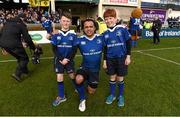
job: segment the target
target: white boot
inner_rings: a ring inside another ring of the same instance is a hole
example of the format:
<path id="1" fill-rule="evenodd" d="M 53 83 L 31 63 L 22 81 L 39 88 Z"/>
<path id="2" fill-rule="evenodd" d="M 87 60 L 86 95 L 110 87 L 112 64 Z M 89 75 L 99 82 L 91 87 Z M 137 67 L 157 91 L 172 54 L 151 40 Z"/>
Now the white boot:
<path id="1" fill-rule="evenodd" d="M 81 101 L 80 100 L 79 109 L 82 113 L 83 112 L 86 110 L 86 102 L 85 104 L 86 100 L 85 99 Z"/>

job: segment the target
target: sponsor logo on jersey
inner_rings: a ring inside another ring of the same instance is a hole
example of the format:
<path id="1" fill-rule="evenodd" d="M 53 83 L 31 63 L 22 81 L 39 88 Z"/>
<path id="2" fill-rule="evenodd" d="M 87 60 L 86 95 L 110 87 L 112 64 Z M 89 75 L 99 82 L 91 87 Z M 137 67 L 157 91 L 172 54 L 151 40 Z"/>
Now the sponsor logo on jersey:
<path id="1" fill-rule="evenodd" d="M 111 42 L 112 44 L 116 43 L 116 40 L 112 40 Z"/>
<path id="2" fill-rule="evenodd" d="M 110 37 L 109 36 L 107 33 L 105 36 L 106 39 Z"/>
<path id="3" fill-rule="evenodd" d="M 69 40 L 73 40 L 73 37 L 71 36 L 70 35 Z"/>
<path id="4" fill-rule="evenodd" d="M 121 36 L 121 31 L 119 31 L 115 34 L 118 36 Z"/>
<path id="5" fill-rule="evenodd" d="M 57 40 L 61 40 L 61 36 L 57 36 Z"/>
<path id="6" fill-rule="evenodd" d="M 95 49 L 91 49 L 90 52 L 95 52 Z"/>
<path id="7" fill-rule="evenodd" d="M 109 48 L 110 47 L 123 46 L 125 44 L 123 43 L 115 43 L 111 44 L 108 44 L 107 47 Z"/>
<path id="8" fill-rule="evenodd" d="M 81 45 L 86 45 L 86 43 L 87 42 L 83 41 L 82 40 Z"/>
<path id="9" fill-rule="evenodd" d="M 83 55 L 87 56 L 92 55 L 99 55 L 103 52 L 102 51 L 98 51 L 92 50 L 95 52 L 92 52 L 88 53 L 90 52 L 87 53 L 83 52 Z M 91 51 L 91 50 L 90 49 L 90 51 Z"/>
<path id="10" fill-rule="evenodd" d="M 67 43 L 65 42 L 61 43 L 64 45 L 67 45 Z"/>
<path id="11" fill-rule="evenodd" d="M 103 42 L 99 39 L 97 39 L 97 44 L 101 44 Z"/>

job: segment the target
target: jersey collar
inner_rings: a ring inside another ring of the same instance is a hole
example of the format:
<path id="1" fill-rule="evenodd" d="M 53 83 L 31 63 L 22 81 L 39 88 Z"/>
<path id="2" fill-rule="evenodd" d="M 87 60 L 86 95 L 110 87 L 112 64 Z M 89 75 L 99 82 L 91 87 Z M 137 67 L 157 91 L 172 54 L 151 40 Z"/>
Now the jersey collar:
<path id="1" fill-rule="evenodd" d="M 66 36 L 70 33 L 74 33 L 74 34 L 76 33 L 72 30 L 67 31 L 66 33 L 63 31 L 59 30 L 59 33 L 63 35 L 64 36 Z"/>
<path id="2" fill-rule="evenodd" d="M 84 36 L 87 40 L 91 41 L 94 40 L 95 37 L 99 35 L 97 34 L 93 34 L 95 35 L 91 38 L 90 38 L 85 35 Z"/>
<path id="3" fill-rule="evenodd" d="M 112 28 L 108 28 L 109 31 L 112 32 L 118 27 L 126 28 L 124 27 L 126 26 L 121 25 L 117 25 Z"/>

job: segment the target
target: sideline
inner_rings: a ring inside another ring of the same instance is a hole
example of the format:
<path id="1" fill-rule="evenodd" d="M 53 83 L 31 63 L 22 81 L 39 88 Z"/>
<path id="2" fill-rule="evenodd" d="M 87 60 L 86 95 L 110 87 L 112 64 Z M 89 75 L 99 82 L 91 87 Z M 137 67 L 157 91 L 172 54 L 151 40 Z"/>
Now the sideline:
<path id="1" fill-rule="evenodd" d="M 167 62 L 175 64 L 180 66 L 180 63 L 167 59 L 160 57 L 152 54 L 141 52 L 143 51 L 138 51 L 138 53 L 140 53 L 144 55 L 156 58 Z"/>
<path id="2" fill-rule="evenodd" d="M 179 65 L 180 65 L 180 63 L 175 62 L 170 60 L 159 57 L 151 54 L 144 53 L 144 52 L 149 51 L 153 51 L 164 50 L 179 49 L 180 47 L 171 47 L 167 48 L 163 48 L 155 49 L 151 49 L 137 50 L 131 51 L 133 52 L 137 53 L 135 52 L 139 53 L 149 56 L 160 59 L 165 61 Z M 7 60 L 1 60 L 0 63 L 14 62 L 18 61 L 15 59 L 11 59 Z M 40 58 L 40 60 L 45 60 L 52 59 L 55 57 L 44 57 Z M 76 57 L 80 57 L 82 55 L 76 55 Z"/>
<path id="3" fill-rule="evenodd" d="M 131 52 L 135 52 L 144 51 L 142 52 L 149 51 L 154 51 L 165 50 L 178 49 L 180 48 L 180 47 L 171 47 L 167 48 L 163 48 L 151 49 L 138 50 L 135 50 Z"/>

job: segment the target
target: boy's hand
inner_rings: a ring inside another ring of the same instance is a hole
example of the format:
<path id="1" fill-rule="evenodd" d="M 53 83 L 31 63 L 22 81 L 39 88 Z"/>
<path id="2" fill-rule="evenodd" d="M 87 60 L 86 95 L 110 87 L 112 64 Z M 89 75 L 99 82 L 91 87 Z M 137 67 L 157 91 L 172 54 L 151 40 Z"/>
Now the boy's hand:
<path id="1" fill-rule="evenodd" d="M 125 65 L 129 65 L 131 62 L 130 55 L 127 55 L 127 56 L 125 60 Z"/>
<path id="2" fill-rule="evenodd" d="M 46 38 L 49 39 L 51 38 L 51 34 L 47 33 Z"/>
<path id="3" fill-rule="evenodd" d="M 61 61 L 59 61 L 61 64 L 66 65 L 69 61 L 69 59 L 65 58 Z"/>

